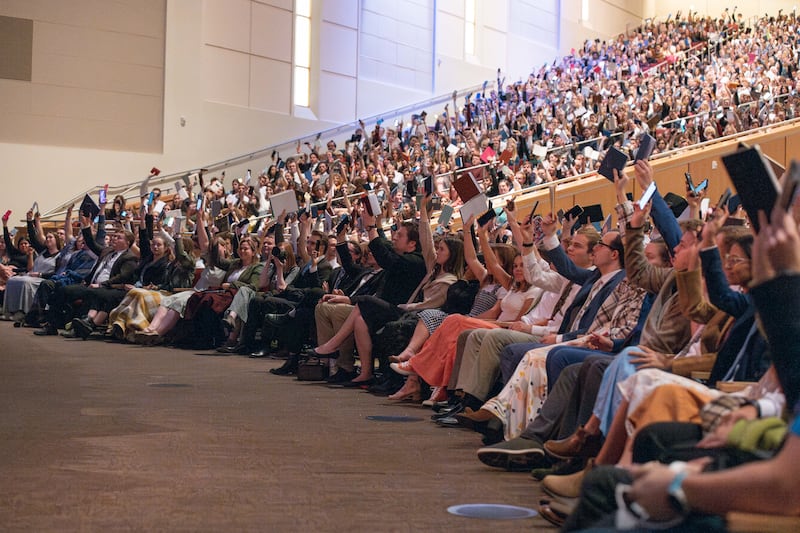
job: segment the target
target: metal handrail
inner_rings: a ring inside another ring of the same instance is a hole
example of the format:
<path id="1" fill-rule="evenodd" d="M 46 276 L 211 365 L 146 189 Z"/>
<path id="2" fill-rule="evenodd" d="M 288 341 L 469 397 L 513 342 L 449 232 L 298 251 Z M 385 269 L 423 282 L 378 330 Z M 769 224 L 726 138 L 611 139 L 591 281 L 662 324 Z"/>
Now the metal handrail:
<path id="1" fill-rule="evenodd" d="M 273 150 L 278 151 L 283 148 L 292 147 L 306 139 L 315 139 L 324 136 L 330 138 L 352 133 L 356 127 L 360 127 L 360 122 L 372 125 L 376 124 L 378 120 L 398 118 L 423 110 L 427 107 L 452 102 L 454 93 L 449 94 L 437 96 L 424 101 L 394 109 L 390 111 L 351 122 L 308 135 L 299 136 L 283 142 L 265 147 L 258 150 L 187 170 L 166 174 L 151 178 L 149 183 L 156 186 L 170 183 L 197 172 L 201 169 L 211 172 L 223 170 L 270 154 Z M 42 220 L 64 215 L 68 206 L 72 204 L 77 204 L 87 194 L 97 191 L 102 185 L 96 185 L 85 190 L 54 208 L 42 214 Z M 108 193 L 111 197 L 120 194 L 124 196 L 134 190 L 138 189 L 144 178 L 136 181 L 116 186 L 110 185 Z M 456 92 L 456 99 L 483 89 L 483 84 L 470 87 Z M 138 196 L 126 196 L 126 200 L 132 198 L 139 197 Z M 369 134 L 365 130 L 364 135 Z M 168 187 L 163 189 L 169 191 Z"/>

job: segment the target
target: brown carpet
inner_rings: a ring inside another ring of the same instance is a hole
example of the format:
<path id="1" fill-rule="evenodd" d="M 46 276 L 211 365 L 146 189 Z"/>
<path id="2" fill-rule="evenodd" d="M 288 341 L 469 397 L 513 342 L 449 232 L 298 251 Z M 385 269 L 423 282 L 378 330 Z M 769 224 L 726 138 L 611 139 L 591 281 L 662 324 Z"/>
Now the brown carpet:
<path id="1" fill-rule="evenodd" d="M 409 404 L 397 404 L 361 391 L 335 389 L 269 374 L 267 370 L 281 363 L 238 356 L 210 357 L 183 350 L 33 336 L 31 329 L 17 329 L 5 321 L 0 324 L 0 529 L 7 531 L 143 531 L 468 531 L 552 529 L 542 518 L 511 521 L 469 519 L 448 514 L 448 506 L 465 503 L 500 503 L 535 508 L 541 490 L 527 474 L 502 472 L 482 465 L 475 456 L 481 440 L 476 432 L 440 428 L 428 420 L 431 411 Z M 391 423 L 366 420 L 367 415 L 419 416 L 420 421 Z"/>

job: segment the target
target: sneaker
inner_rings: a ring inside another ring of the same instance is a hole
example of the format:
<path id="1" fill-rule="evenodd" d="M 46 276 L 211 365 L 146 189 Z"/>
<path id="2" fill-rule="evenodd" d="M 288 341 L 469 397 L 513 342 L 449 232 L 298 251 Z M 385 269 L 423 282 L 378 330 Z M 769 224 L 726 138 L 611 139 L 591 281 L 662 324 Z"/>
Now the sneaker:
<path id="1" fill-rule="evenodd" d="M 541 443 L 535 440 L 519 437 L 479 449 L 477 453 L 480 461 L 489 466 L 496 468 L 500 468 L 510 471 L 526 471 L 549 464 Z"/>

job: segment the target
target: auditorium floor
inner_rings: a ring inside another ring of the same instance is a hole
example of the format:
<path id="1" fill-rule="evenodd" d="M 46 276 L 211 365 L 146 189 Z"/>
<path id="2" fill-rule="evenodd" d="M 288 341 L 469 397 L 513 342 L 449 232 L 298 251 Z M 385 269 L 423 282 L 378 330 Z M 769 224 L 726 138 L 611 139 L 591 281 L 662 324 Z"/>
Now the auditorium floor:
<path id="1" fill-rule="evenodd" d="M 449 506 L 466 503 L 499 503 L 536 508 L 541 489 L 527 474 L 497 471 L 481 464 L 474 453 L 481 443 L 477 433 L 441 428 L 428 421 L 429 410 L 406 404 L 399 405 L 360 391 L 335 389 L 271 375 L 266 371 L 280 363 L 237 356 L 207 357 L 189 351 L 34 336 L 31 329 L 15 329 L 10 322 L 0 322 L 0 523 L 3 531 L 124 531 L 424 531 L 555 530 L 541 518 L 495 521 L 457 517 L 446 512 Z M 394 415 L 421 418 L 410 422 L 382 422 L 365 419 L 370 415 Z"/>

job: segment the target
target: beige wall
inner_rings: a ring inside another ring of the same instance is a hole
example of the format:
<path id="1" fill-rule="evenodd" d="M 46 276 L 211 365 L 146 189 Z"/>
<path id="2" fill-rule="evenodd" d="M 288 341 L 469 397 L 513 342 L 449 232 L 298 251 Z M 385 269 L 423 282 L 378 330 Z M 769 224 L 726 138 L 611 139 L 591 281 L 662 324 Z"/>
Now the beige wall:
<path id="1" fill-rule="evenodd" d="M 55 2 L 51 0 L 6 0 L 0 4 L 0 14 L 33 21 L 32 81 L 0 80 L 0 141 L 151 152 L 160 152 L 162 148 L 162 126 L 166 0 L 133 0 L 103 3 L 91 2 Z"/>
<path id="2" fill-rule="evenodd" d="M 0 81 L 0 159 L 4 164 L 2 209 L 12 208 L 18 221 L 35 198 L 48 211 L 76 193 L 107 183 L 120 185 L 143 178 L 154 164 L 167 173 L 191 170 L 313 132 L 494 79 L 499 66 L 511 82 L 591 36 L 608 37 L 654 13 L 674 9 L 683 2 L 591 0 L 589 21 L 580 19 L 581 0 L 476 0 L 476 53 L 466 56 L 463 46 L 464 0 L 312 0 L 313 20 L 311 109 L 298 111 L 291 104 L 291 0 L 1 0 L 0 14 L 35 20 L 33 82 Z M 230 169 L 228 175 L 242 175 L 245 168 L 262 169 L 268 162 L 263 157 Z M 751 11 L 776 10 L 778 2 L 752 1 Z M 693 2 L 717 10 L 722 2 Z"/>

